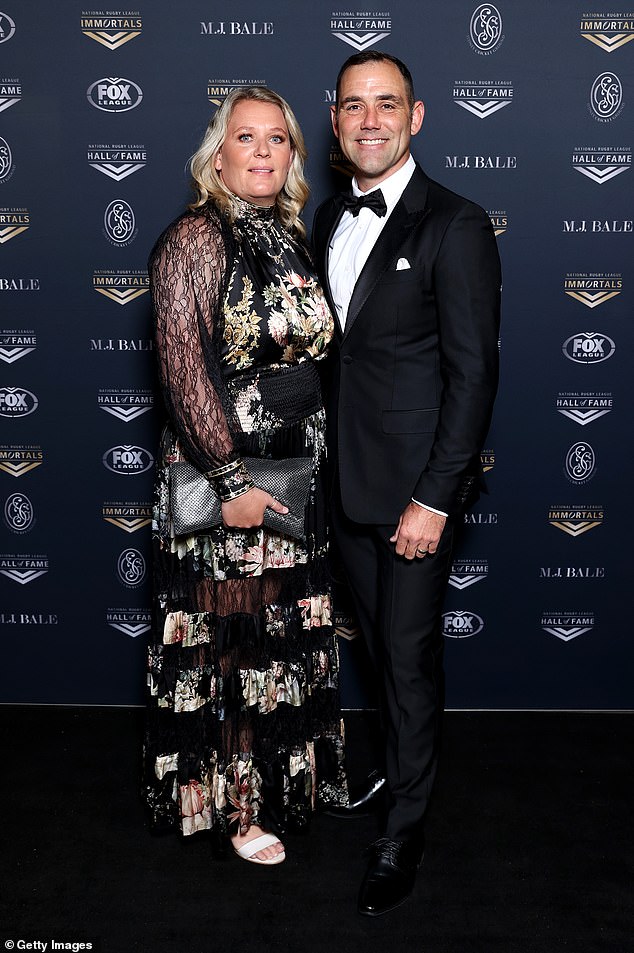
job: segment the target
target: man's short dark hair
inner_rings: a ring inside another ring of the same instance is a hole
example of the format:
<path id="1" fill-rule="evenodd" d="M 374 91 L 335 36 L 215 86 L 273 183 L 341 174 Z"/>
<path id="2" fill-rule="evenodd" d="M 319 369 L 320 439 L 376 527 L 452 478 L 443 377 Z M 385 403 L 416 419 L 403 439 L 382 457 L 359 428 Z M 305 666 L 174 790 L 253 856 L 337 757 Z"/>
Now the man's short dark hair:
<path id="1" fill-rule="evenodd" d="M 370 50 L 351 55 L 343 64 L 337 76 L 336 89 L 336 102 L 339 103 L 341 83 L 344 73 L 350 68 L 368 63 L 383 62 L 388 62 L 394 65 L 400 72 L 404 80 L 407 98 L 410 110 L 414 107 L 415 98 L 412 75 L 406 65 L 398 58 L 390 54 L 379 51 Z"/>

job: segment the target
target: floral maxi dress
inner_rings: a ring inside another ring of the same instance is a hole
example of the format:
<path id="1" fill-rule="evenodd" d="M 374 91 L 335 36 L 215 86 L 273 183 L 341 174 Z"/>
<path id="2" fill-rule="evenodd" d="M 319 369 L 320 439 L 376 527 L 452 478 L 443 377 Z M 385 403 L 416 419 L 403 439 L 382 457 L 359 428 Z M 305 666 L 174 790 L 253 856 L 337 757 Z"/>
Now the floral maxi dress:
<path id="1" fill-rule="evenodd" d="M 273 212 L 236 199 L 238 217 L 231 226 L 210 205 L 177 218 L 156 243 L 150 262 L 160 376 L 169 422 L 163 434 L 158 468 L 153 526 L 155 581 L 154 625 L 148 665 L 149 700 L 145 744 L 145 793 L 153 830 L 178 829 L 185 835 L 209 829 L 220 835 L 247 830 L 252 823 L 284 830 L 305 828 L 318 801 L 344 803 L 347 797 L 343 763 L 343 739 L 338 697 L 338 653 L 332 624 L 325 519 L 325 424 L 316 363 L 323 358 L 333 330 L 332 319 L 304 247 L 282 227 Z M 169 464 L 186 458 L 207 474 L 224 500 L 237 495 L 251 482 L 241 458 L 311 456 L 314 467 L 302 541 L 261 528 L 242 530 L 218 527 L 190 537 L 174 536 L 169 505 Z"/>

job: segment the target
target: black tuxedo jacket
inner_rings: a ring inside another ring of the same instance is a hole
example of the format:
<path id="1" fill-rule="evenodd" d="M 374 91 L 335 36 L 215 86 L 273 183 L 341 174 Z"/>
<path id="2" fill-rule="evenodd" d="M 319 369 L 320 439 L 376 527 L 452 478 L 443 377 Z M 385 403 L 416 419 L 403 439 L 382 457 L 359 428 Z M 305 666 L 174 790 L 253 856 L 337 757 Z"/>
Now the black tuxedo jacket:
<path id="1" fill-rule="evenodd" d="M 495 236 L 487 214 L 479 207 L 432 181 L 418 167 L 390 216 L 357 281 L 350 304 L 345 330 L 341 333 L 328 282 L 328 248 L 344 209 L 340 196 L 329 199 L 317 209 L 312 236 L 321 279 L 335 318 L 336 330 L 329 358 L 326 393 L 330 452 L 338 469 L 342 503 L 346 515 L 358 523 L 394 524 L 411 497 L 452 515 L 461 505 L 479 471 L 479 454 L 488 431 L 497 386 L 500 284 L 500 266 Z"/>

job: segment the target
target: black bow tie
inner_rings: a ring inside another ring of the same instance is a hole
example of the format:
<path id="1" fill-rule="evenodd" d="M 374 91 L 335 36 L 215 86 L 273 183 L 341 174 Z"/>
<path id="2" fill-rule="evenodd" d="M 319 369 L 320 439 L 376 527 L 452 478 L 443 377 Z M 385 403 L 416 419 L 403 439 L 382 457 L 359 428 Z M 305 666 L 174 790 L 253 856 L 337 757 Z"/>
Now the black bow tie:
<path id="1" fill-rule="evenodd" d="M 361 208 L 370 208 L 378 217 L 384 217 L 387 212 L 387 206 L 381 189 L 377 189 L 364 195 L 357 197 L 349 193 L 343 193 L 342 198 L 345 209 L 351 213 L 354 217 L 358 216 Z"/>

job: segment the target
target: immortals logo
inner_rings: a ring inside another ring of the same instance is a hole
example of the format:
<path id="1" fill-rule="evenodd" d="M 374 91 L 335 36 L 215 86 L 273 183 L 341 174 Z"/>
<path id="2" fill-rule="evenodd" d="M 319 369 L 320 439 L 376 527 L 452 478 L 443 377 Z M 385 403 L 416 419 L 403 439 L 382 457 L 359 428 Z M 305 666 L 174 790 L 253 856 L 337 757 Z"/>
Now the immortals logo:
<path id="1" fill-rule="evenodd" d="M 581 332 L 571 336 L 565 340 L 562 346 L 563 354 L 571 361 L 582 364 L 595 364 L 600 363 L 611 358 L 616 349 L 614 341 L 606 335 L 598 332 Z"/>
<path id="2" fill-rule="evenodd" d="M 114 199 L 106 208 L 103 219 L 104 225 L 103 233 L 110 243 L 119 247 L 126 247 L 134 241 L 138 232 L 134 212 L 130 204 L 122 199 Z"/>
<path id="3" fill-rule="evenodd" d="M 126 423 L 136 419 L 151 410 L 154 405 L 154 396 L 152 390 L 140 390 L 136 389 L 126 390 L 111 389 L 107 390 L 103 389 L 98 392 L 97 401 L 98 407 L 107 413 Z"/>
<path id="4" fill-rule="evenodd" d="M 348 159 L 345 157 L 338 144 L 339 143 L 332 143 L 330 150 L 330 165 L 332 170 L 348 178 L 352 178 L 354 171 L 352 166 Z"/>
<path id="5" fill-rule="evenodd" d="M 556 409 L 559 413 L 580 425 L 584 426 L 611 412 L 613 408 L 612 393 L 566 392 L 559 394 L 556 400 Z"/>
<path id="6" fill-rule="evenodd" d="M 587 441 L 578 442 L 571 446 L 565 456 L 564 467 L 565 473 L 570 482 L 576 485 L 582 485 L 590 481 L 594 476 L 596 472 L 596 455 L 594 449 Z"/>
<path id="7" fill-rule="evenodd" d="M 235 80 L 209 80 L 207 84 L 207 97 L 210 103 L 218 107 L 222 104 L 228 95 L 235 90 L 248 86 L 259 86 L 266 87 L 266 81 L 259 79 L 247 79 Z"/>
<path id="8" fill-rule="evenodd" d="M 390 13 L 379 12 L 369 14 L 365 11 L 355 13 L 345 12 L 333 12 L 330 21 L 330 28 L 331 34 L 351 47 L 358 52 L 364 51 L 389 36 L 392 30 L 392 19 Z"/>
<path id="9" fill-rule="evenodd" d="M 564 280 L 564 290 L 565 294 L 589 308 L 593 309 L 620 294 L 623 289 L 623 281 L 621 273 L 567 273 Z"/>
<path id="10" fill-rule="evenodd" d="M 200 34 L 208 36 L 272 36 L 274 33 L 274 23 L 270 21 L 200 21 Z"/>
<path id="11" fill-rule="evenodd" d="M 502 80 L 488 81 L 483 80 L 471 81 L 462 80 L 454 82 L 453 97 L 454 102 L 478 118 L 485 119 L 513 102 L 513 87 L 511 81 Z"/>
<path id="12" fill-rule="evenodd" d="M 24 208 L 0 208 L 0 244 L 4 244 L 27 230 L 30 226 L 30 215 L 28 209 Z"/>
<path id="13" fill-rule="evenodd" d="M 32 392 L 20 387 L 2 387 L 0 390 L 0 416 L 10 418 L 22 418 L 28 416 L 36 410 L 39 402 L 37 397 Z"/>
<path id="14" fill-rule="evenodd" d="M 574 507 L 566 506 L 555 506 L 550 508 L 548 512 L 548 521 L 551 525 L 572 537 L 578 537 L 604 524 L 605 514 L 604 507 L 600 505 L 583 505 Z"/>
<path id="15" fill-rule="evenodd" d="M 0 446 L 0 470 L 16 478 L 20 477 L 41 465 L 44 461 L 43 451 L 40 446 L 6 445 Z"/>
<path id="16" fill-rule="evenodd" d="M 612 15 L 601 14 L 590 17 L 582 16 L 580 23 L 580 36 L 595 44 L 605 52 L 610 53 L 630 42 L 634 37 L 634 16 L 620 14 Z"/>
<path id="17" fill-rule="evenodd" d="M 146 563 L 142 554 L 136 549 L 130 548 L 121 552 L 117 562 L 117 573 L 120 580 L 127 588 L 135 588 L 141 585 L 145 579 L 146 575 Z"/>
<path id="18" fill-rule="evenodd" d="M 103 456 L 102 461 L 105 467 L 116 474 L 125 475 L 136 475 L 147 471 L 153 466 L 154 462 L 153 456 L 145 449 L 137 446 L 127 445 L 121 445 L 109 449 Z"/>
<path id="19" fill-rule="evenodd" d="M 613 121 L 621 113 L 623 106 L 623 89 L 619 77 L 613 71 L 607 71 L 596 77 L 591 87 L 588 105 L 592 117 L 598 121 L 605 123 Z"/>
<path id="20" fill-rule="evenodd" d="M 494 229 L 495 236 L 498 237 L 502 235 L 507 231 L 508 225 L 508 212 L 501 210 L 489 210 L 488 214 Z"/>
<path id="21" fill-rule="evenodd" d="M 15 170 L 12 152 L 7 140 L 0 136 L 0 184 L 4 184 L 10 180 Z"/>
<path id="22" fill-rule="evenodd" d="M 490 3 L 485 3 L 478 6 L 474 11 L 470 20 L 469 33 L 469 42 L 473 51 L 481 55 L 489 55 L 497 51 L 504 40 L 502 16 L 498 8 Z"/>
<path id="23" fill-rule="evenodd" d="M 118 113 L 134 109 L 142 102 L 143 94 L 142 88 L 131 80 L 120 77 L 105 77 L 92 83 L 86 93 L 88 101 L 92 106 L 100 110 L 113 113 Z"/>
<path id="24" fill-rule="evenodd" d="M 19 79 L 3 78 L 0 81 L 0 112 L 1 112 L 20 102 L 22 97 L 22 85 Z"/>
<path id="25" fill-rule="evenodd" d="M 462 590 L 488 578 L 488 564 L 486 560 L 478 559 L 468 559 L 458 558 L 453 561 L 449 578 L 449 584 L 457 589 Z"/>
<path id="26" fill-rule="evenodd" d="M 16 28 L 16 24 L 10 15 L 0 11 L 0 44 L 9 41 L 14 36 Z"/>
<path id="27" fill-rule="evenodd" d="M 120 305 L 126 305 L 149 292 L 149 278 L 147 270 L 123 270 L 119 271 L 107 270 L 96 270 L 93 274 L 93 289 L 104 296 Z"/>
<path id="28" fill-rule="evenodd" d="M 151 627 L 151 611 L 148 609 L 108 609 L 106 613 L 106 624 L 130 637 L 135 638 L 149 631 Z"/>
<path id="29" fill-rule="evenodd" d="M 495 463 L 495 450 L 483 450 L 480 455 L 481 468 L 483 473 L 487 473 L 493 470 Z"/>
<path id="30" fill-rule="evenodd" d="M 147 162 L 147 153 L 145 146 L 139 145 L 92 145 L 87 148 L 87 159 L 90 166 L 117 182 L 121 181 L 144 168 Z"/>
<path id="31" fill-rule="evenodd" d="M 25 494 L 17 492 L 10 495 L 5 502 L 3 512 L 5 523 L 11 531 L 17 534 L 23 534 L 29 531 L 33 527 L 35 520 L 34 508 L 30 499 Z"/>
<path id="32" fill-rule="evenodd" d="M 140 35 L 142 31 L 142 18 L 136 13 L 123 13 L 118 11 L 106 14 L 101 12 L 81 17 L 80 24 L 82 33 L 89 38 L 99 43 L 108 49 L 114 51 Z"/>
<path id="33" fill-rule="evenodd" d="M 632 165 L 632 151 L 630 147 L 620 146 L 599 148 L 585 148 L 577 147 L 573 150 L 572 159 L 573 168 L 597 184 L 602 184 L 631 169 Z"/>
<path id="34" fill-rule="evenodd" d="M 42 576 L 49 571 L 49 560 L 47 555 L 19 555 L 9 554 L 0 556 L 0 574 L 22 585 L 27 584 Z"/>
<path id="35" fill-rule="evenodd" d="M 505 170 L 517 168 L 517 156 L 499 155 L 454 155 L 452 156 L 446 156 L 446 168 L 455 169 L 469 169 L 482 170 L 486 169 Z"/>
<path id="36" fill-rule="evenodd" d="M 27 355 L 36 349 L 37 343 L 35 332 L 29 331 L 12 331 L 4 330 L 0 332 L 0 359 L 5 363 L 10 364 L 14 363 Z"/>
<path id="37" fill-rule="evenodd" d="M 544 631 L 564 641 L 570 641 L 585 633 L 591 631 L 595 623 L 595 617 L 593 612 L 552 611 L 543 613 L 541 619 L 541 626 Z"/>
<path id="38" fill-rule="evenodd" d="M 102 519 L 127 533 L 133 533 L 150 524 L 152 519 L 152 504 L 113 502 L 105 502 L 102 508 Z"/>
<path id="39" fill-rule="evenodd" d="M 443 634 L 447 637 L 457 639 L 467 638 L 478 634 L 484 629 L 484 621 L 480 616 L 472 612 L 465 610 L 455 610 L 447 612 L 442 615 L 443 625 Z"/>

